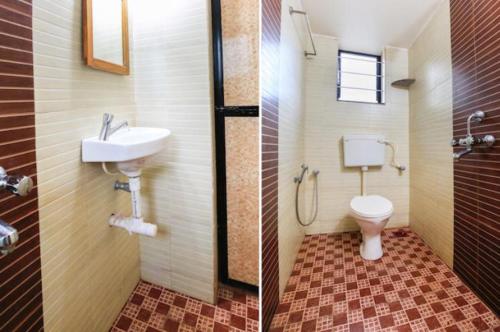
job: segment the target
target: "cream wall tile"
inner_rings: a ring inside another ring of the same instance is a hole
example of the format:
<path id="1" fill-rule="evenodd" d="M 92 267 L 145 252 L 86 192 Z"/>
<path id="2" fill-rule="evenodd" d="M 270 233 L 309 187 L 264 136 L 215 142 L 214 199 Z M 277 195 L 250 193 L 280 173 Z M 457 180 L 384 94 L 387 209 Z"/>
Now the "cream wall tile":
<path id="1" fill-rule="evenodd" d="M 290 15 L 288 10 L 289 6 L 301 9 L 301 2 L 297 0 L 291 0 L 282 4 L 280 62 L 279 119 L 279 159 L 278 200 L 278 229 L 280 294 L 282 294 L 291 273 L 296 256 L 304 235 L 304 230 L 298 223 L 295 216 L 295 184 L 292 180 L 300 170 L 300 166 L 304 161 L 304 78 L 305 63 L 304 48 L 301 38 L 302 30 L 300 17 Z"/>
<path id="2" fill-rule="evenodd" d="M 385 66 L 386 105 L 342 102 L 336 101 L 336 79 L 338 44 L 337 39 L 327 36 L 315 35 L 314 39 L 318 50 L 318 56 L 307 61 L 305 78 L 306 82 L 305 106 L 306 110 L 305 123 L 305 160 L 312 169 L 319 169 L 319 212 L 317 221 L 306 229 L 307 234 L 350 231 L 359 229 L 353 218 L 349 216 L 349 204 L 352 198 L 361 193 L 361 179 L 360 170 L 356 168 L 344 168 L 343 163 L 343 151 L 342 136 L 346 134 L 383 134 L 387 140 L 394 142 L 398 147 L 397 160 L 404 165 L 409 166 L 409 102 L 408 91 L 391 88 L 390 83 L 394 80 L 408 77 L 408 50 L 388 47 L 384 50 Z M 395 213 L 386 227 L 400 227 L 409 225 L 409 170 L 401 174 L 389 165 L 392 157 L 391 150 L 387 148 L 385 165 L 381 168 L 370 167 L 367 177 L 367 193 L 384 195 L 394 203 Z M 313 184 L 308 182 L 305 199 L 308 214 L 310 213 Z"/>
<path id="3" fill-rule="evenodd" d="M 144 173 L 143 192 L 145 219 L 159 226 L 159 235 L 155 239 L 141 238 L 141 270 L 143 279 L 209 302 L 214 302 L 216 279 L 216 249 L 215 233 L 216 229 L 214 189 L 213 155 L 211 56 L 210 26 L 211 22 L 209 0 L 197 0 L 188 2 L 153 0 L 131 0 L 129 4 L 133 19 L 134 54 L 133 58 L 138 125 L 169 128 L 172 132 L 166 150 L 159 154 Z"/>
<path id="4" fill-rule="evenodd" d="M 410 90 L 410 155 L 411 173 L 410 206 L 411 228 L 422 237 L 429 246 L 451 267 L 453 262 L 453 171 L 452 148 L 448 145 L 452 135 L 452 94 L 451 47 L 449 2 L 445 1 L 410 48 L 410 72 L 416 81 Z"/>
<path id="5" fill-rule="evenodd" d="M 139 278 L 139 245 L 137 237 L 107 226 L 108 216 L 114 212 L 129 212 L 129 197 L 114 192 L 112 185 L 115 178 L 104 175 L 98 165 L 81 164 L 80 147 L 82 137 L 97 135 L 103 112 L 115 113 L 118 119 L 126 119 L 133 123 L 135 119 L 135 110 L 133 77 L 124 77 L 96 71 L 83 66 L 81 50 L 81 1 L 51 1 L 39 0 L 33 6 L 33 24 L 37 155 L 44 317 L 45 331 L 105 331 L 110 327 Z"/>
<path id="6" fill-rule="evenodd" d="M 260 0 L 221 0 L 222 25 L 222 29 L 224 77 L 224 98 L 225 104 L 233 106 L 238 105 L 259 105 L 259 45 L 260 37 L 259 30 L 260 12 L 259 10 Z"/>
<path id="7" fill-rule="evenodd" d="M 34 6 L 34 37 L 37 148 L 45 331 L 107 331 L 142 274 L 145 279 L 204 300 L 213 301 L 216 282 L 213 159 L 212 146 L 209 7 L 207 1 L 201 0 L 184 4 L 172 1 L 131 1 L 129 14 L 131 31 L 132 75 L 125 77 L 93 70 L 83 65 L 81 50 L 81 1 L 66 0 L 55 1 L 39 0 Z M 116 178 L 104 175 L 99 165 L 81 164 L 81 138 L 98 134 L 102 115 L 106 112 L 114 113 L 117 120 L 126 119 L 132 124 L 166 127 L 173 131 L 168 149 L 151 163 L 151 168 L 144 176 L 145 210 L 149 221 L 158 223 L 161 235 L 155 239 L 142 239 L 140 253 L 138 237 L 107 226 L 108 216 L 114 212 L 130 213 L 129 194 L 115 192 L 112 185 Z"/>

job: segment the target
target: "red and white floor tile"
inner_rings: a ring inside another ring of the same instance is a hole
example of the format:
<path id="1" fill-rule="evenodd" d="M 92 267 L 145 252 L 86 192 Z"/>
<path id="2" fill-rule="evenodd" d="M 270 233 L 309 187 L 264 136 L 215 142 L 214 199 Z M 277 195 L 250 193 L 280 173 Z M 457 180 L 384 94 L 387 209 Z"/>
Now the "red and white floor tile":
<path id="1" fill-rule="evenodd" d="M 482 331 L 500 331 L 500 320 L 481 301 L 424 243 L 420 238 L 408 229 L 403 229 L 401 234 L 392 230 L 386 230 L 383 234 L 384 257 L 376 261 L 364 261 L 359 254 L 360 234 L 356 232 L 339 234 L 327 234 L 306 236 L 301 247 L 291 275 L 271 326 L 271 332 L 286 331 Z"/>
<path id="2" fill-rule="evenodd" d="M 259 305 L 257 296 L 247 294 L 224 286 L 220 287 L 218 295 L 218 302 L 216 306 L 208 304 L 184 295 L 141 280 L 112 327 L 111 332 L 121 332 L 125 331 L 136 332 L 158 332 L 165 331 L 169 332 L 200 331 L 232 332 L 245 331 L 258 332 Z"/>

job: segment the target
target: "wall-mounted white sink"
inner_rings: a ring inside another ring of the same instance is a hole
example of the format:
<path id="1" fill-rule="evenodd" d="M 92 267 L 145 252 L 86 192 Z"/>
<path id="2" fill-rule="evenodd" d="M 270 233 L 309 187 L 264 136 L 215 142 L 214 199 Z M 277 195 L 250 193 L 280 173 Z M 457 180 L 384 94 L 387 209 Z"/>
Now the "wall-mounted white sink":
<path id="1" fill-rule="evenodd" d="M 109 225 L 126 229 L 130 234 L 134 233 L 156 237 L 157 229 L 156 225 L 145 222 L 142 216 L 140 191 L 141 185 L 140 175 L 147 159 L 165 148 L 170 131 L 168 129 L 139 127 L 129 127 L 126 121 L 114 127 L 110 127 L 114 117 L 110 114 L 105 114 L 103 118 L 103 125 L 100 136 L 83 139 L 82 144 L 82 162 L 100 162 L 104 171 L 108 174 L 115 175 L 107 170 L 106 162 L 114 162 L 121 173 L 125 174 L 130 180 L 126 183 L 116 182 L 114 188 L 128 191 L 131 195 L 132 214 L 129 218 L 118 214 L 112 214 L 108 221 Z"/>
<path id="2" fill-rule="evenodd" d="M 99 140 L 98 136 L 82 140 L 82 160 L 85 162 L 126 162 L 151 156 L 161 151 L 166 145 L 167 138 L 170 134 L 169 129 L 158 128 L 132 127 L 119 130 L 109 137 L 107 141 Z"/>

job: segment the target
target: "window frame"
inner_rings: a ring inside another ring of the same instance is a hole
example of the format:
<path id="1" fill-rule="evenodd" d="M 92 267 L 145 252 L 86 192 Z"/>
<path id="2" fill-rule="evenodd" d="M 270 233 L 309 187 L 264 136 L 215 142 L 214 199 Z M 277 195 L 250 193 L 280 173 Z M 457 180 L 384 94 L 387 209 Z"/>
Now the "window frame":
<path id="1" fill-rule="evenodd" d="M 382 55 L 377 55 L 365 53 L 350 51 L 339 49 L 337 56 L 337 102 L 354 102 L 358 103 L 379 104 L 384 104 L 382 96 L 382 81 L 383 77 L 382 72 Z M 376 98 L 377 102 L 358 101 L 352 100 L 340 100 L 341 92 L 341 81 L 342 69 L 341 64 L 342 54 L 349 54 L 361 56 L 371 57 L 375 59 L 377 64 L 376 71 L 376 90 Z"/>

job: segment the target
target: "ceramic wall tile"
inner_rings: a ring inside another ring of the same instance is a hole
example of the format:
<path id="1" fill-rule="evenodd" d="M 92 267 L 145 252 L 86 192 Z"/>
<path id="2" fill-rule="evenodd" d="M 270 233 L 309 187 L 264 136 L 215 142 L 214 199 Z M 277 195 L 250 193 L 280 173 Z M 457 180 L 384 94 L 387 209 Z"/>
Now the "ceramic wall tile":
<path id="1" fill-rule="evenodd" d="M 225 117 L 226 149 L 226 173 L 227 195 L 227 223 L 228 245 L 228 274 L 229 278 L 247 283 L 252 285 L 259 286 L 259 173 L 259 117 Z"/>
<path id="2" fill-rule="evenodd" d="M 98 164 L 85 164 L 81 162 L 81 138 L 98 135 L 104 112 L 114 113 L 118 120 L 128 120 L 133 126 L 135 114 L 133 76 L 119 76 L 91 69 L 83 65 L 81 50 L 81 1 L 56 2 L 41 0 L 33 4 L 33 35 L 34 53 L 36 144 L 40 217 L 42 277 L 45 331 L 61 331 L 104 330 L 109 328 L 139 279 L 139 245 L 137 237 L 109 227 L 107 221 L 112 212 L 130 213 L 129 194 L 115 192 L 112 185 L 117 178 L 106 175 Z"/>
<path id="3" fill-rule="evenodd" d="M 436 12 L 431 20 L 411 47 L 409 51 L 410 57 L 410 75 L 416 80 L 410 89 L 410 163 L 411 167 L 410 188 L 410 225 L 443 260 L 448 266 L 452 266 L 453 250 L 453 170 L 452 149 L 449 144 L 452 133 L 452 87 L 450 21 L 449 2 L 445 1 Z"/>

